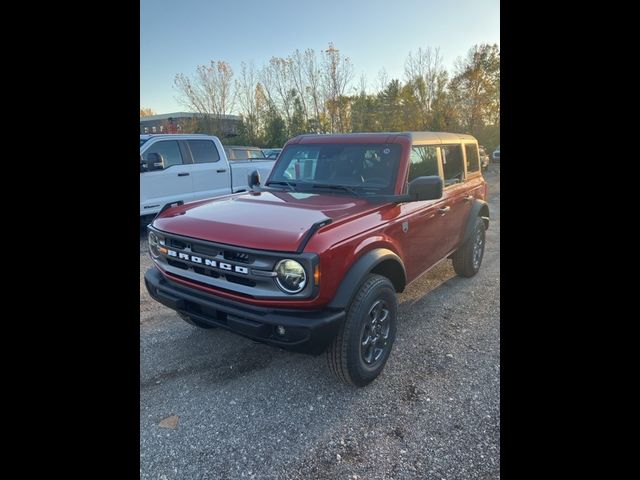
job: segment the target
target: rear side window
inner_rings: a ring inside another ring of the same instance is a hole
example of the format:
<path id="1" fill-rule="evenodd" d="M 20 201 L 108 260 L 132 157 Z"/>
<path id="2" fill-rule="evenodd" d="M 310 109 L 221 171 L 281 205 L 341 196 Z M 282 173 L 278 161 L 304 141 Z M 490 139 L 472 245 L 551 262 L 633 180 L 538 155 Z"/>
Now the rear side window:
<path id="1" fill-rule="evenodd" d="M 439 175 L 438 169 L 437 152 L 437 147 L 433 146 L 413 146 L 410 155 L 410 162 L 408 182 L 409 182 L 418 177 L 425 176 L 435 176 Z"/>
<path id="2" fill-rule="evenodd" d="M 264 152 L 261 150 L 248 150 L 248 157 L 252 159 L 257 158 L 265 158 Z"/>
<path id="3" fill-rule="evenodd" d="M 444 182 L 446 186 L 457 183 L 462 182 L 464 178 L 464 171 L 462 149 L 462 145 L 449 145 L 441 147 L 444 175 Z"/>
<path id="4" fill-rule="evenodd" d="M 232 149 L 233 153 L 233 158 L 236 160 L 244 160 L 249 158 L 247 150 L 239 149 Z"/>
<path id="5" fill-rule="evenodd" d="M 173 140 L 169 140 L 167 141 L 160 141 L 153 144 L 143 155 L 144 159 L 147 160 L 150 153 L 156 153 L 160 155 L 162 162 L 162 167 L 165 169 L 171 166 L 184 164 L 177 141 Z"/>
<path id="6" fill-rule="evenodd" d="M 479 171 L 479 162 L 478 149 L 476 144 L 465 144 L 466 157 L 467 167 L 467 172 L 475 172 Z"/>
<path id="7" fill-rule="evenodd" d="M 246 149 L 240 149 L 234 148 L 233 151 L 234 155 L 234 159 L 239 160 L 255 159 L 259 158 L 261 159 L 265 158 L 264 154 L 262 150 Z"/>
<path id="8" fill-rule="evenodd" d="M 201 163 L 210 163 L 217 162 L 220 158 L 217 150 L 213 142 L 209 140 L 189 140 L 188 143 L 193 159 L 194 163 L 198 164 Z"/>

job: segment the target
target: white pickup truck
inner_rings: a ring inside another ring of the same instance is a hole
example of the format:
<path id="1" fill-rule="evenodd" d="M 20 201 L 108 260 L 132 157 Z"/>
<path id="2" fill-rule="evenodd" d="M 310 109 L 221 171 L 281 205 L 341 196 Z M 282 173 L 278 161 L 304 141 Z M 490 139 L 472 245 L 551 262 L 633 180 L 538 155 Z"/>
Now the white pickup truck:
<path id="1" fill-rule="evenodd" d="M 195 134 L 160 134 L 158 135 L 140 135 L 140 215 L 142 224 L 149 220 L 167 204 L 179 201 L 188 202 L 206 198 L 210 198 L 249 190 L 248 177 L 256 169 L 263 179 L 268 176 L 274 164 L 274 159 L 228 160 L 223 146 L 218 138 L 214 136 Z"/>

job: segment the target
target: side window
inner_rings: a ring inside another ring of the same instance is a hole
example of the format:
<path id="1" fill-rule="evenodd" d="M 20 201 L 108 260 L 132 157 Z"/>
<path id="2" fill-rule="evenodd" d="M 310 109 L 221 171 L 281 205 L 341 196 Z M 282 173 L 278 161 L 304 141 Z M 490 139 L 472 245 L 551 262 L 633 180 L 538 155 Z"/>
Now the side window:
<path id="1" fill-rule="evenodd" d="M 464 171 L 462 149 L 462 145 L 449 145 L 441 147 L 444 175 L 444 182 L 445 186 L 457 183 L 462 182 L 464 178 Z"/>
<path id="2" fill-rule="evenodd" d="M 248 153 L 249 158 L 254 159 L 260 159 L 265 158 L 264 153 L 260 150 L 249 150 Z"/>
<path id="3" fill-rule="evenodd" d="M 160 141 L 153 144 L 144 154 L 144 159 L 147 160 L 149 153 L 156 153 L 160 155 L 162 162 L 163 168 L 167 168 L 173 165 L 179 165 L 183 163 L 182 157 L 180 151 L 177 141 L 173 140 L 169 141 Z"/>
<path id="4" fill-rule="evenodd" d="M 467 167 L 467 172 L 475 172 L 479 171 L 479 162 L 478 149 L 476 144 L 465 144 L 465 148 Z"/>
<path id="5" fill-rule="evenodd" d="M 232 149 L 233 151 L 235 161 L 236 160 L 246 160 L 250 158 L 249 156 L 249 152 L 247 150 L 241 149 Z"/>
<path id="6" fill-rule="evenodd" d="M 410 163 L 408 180 L 409 182 L 418 177 L 425 176 L 435 176 L 439 175 L 437 157 L 437 146 L 413 146 L 410 155 Z"/>
<path id="7" fill-rule="evenodd" d="M 211 163 L 219 161 L 219 154 L 213 142 L 209 140 L 189 140 L 188 143 L 193 159 L 194 163 L 198 164 L 201 163 Z"/>

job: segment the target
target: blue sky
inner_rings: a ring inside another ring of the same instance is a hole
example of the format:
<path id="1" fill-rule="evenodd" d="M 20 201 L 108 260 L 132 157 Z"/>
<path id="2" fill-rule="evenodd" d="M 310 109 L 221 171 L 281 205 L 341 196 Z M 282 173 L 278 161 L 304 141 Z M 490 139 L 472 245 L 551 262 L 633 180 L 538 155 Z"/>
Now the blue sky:
<path id="1" fill-rule="evenodd" d="M 286 57 L 296 49 L 313 48 L 318 55 L 331 41 L 354 65 L 354 85 L 362 73 L 366 75 L 370 87 L 376 84 L 378 73 L 384 66 L 389 77 L 402 79 L 405 59 L 410 51 L 415 51 L 420 47 L 439 47 L 446 67 L 451 73 L 455 59 L 463 55 L 476 43 L 499 43 L 499 0 L 261 0 L 140 0 L 140 104 L 162 114 L 185 109 L 176 102 L 172 79 L 178 73 L 193 74 L 197 65 L 214 60 L 227 60 L 235 71 L 239 71 L 240 63 L 253 61 L 258 68 L 274 56 Z"/>

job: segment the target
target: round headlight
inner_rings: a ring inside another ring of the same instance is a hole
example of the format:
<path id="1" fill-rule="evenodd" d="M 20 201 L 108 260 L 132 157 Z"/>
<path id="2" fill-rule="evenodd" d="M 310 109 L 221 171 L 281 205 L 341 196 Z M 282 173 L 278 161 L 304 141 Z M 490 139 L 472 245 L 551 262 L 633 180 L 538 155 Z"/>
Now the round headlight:
<path id="1" fill-rule="evenodd" d="M 153 232 L 149 232 L 148 239 L 149 250 L 152 257 L 154 258 L 158 258 L 160 254 L 159 249 L 158 251 L 160 241 L 158 235 Z"/>
<path id="2" fill-rule="evenodd" d="M 291 294 L 298 293 L 303 290 L 307 282 L 306 272 L 301 264 L 294 260 L 288 259 L 279 261 L 275 268 L 276 275 L 276 281 L 281 289 L 286 292 Z"/>

